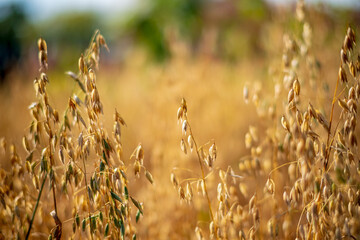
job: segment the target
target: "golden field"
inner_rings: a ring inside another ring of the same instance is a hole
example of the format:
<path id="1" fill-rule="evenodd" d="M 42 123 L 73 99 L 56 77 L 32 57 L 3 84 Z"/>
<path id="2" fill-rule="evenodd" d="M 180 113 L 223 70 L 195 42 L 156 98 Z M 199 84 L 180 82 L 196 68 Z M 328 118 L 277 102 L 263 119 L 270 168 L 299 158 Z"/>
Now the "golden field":
<path id="1" fill-rule="evenodd" d="M 310 10 L 302 16 L 303 7 L 300 3 L 297 8 L 274 16 L 271 22 L 264 22 L 259 36 L 263 52 L 259 54 L 255 53 L 231 63 L 213 54 L 214 43 L 204 38 L 201 50 L 195 56 L 187 44 L 172 35 L 171 42 L 172 58 L 161 65 L 148 61 L 142 49 L 131 50 L 122 66 L 102 65 L 102 57 L 113 53 L 104 49 L 106 36 L 96 32 L 88 50 L 79 48 L 79 61 L 71 69 L 85 88 L 84 92 L 71 77 L 49 66 L 34 69 L 28 74 L 14 72 L 0 90 L 0 134 L 1 139 L 0 160 L 0 217 L 0 239 L 17 238 L 44 239 L 48 238 L 101 239 L 266 239 L 360 239 L 360 202 L 359 173 L 360 163 L 357 141 L 359 135 L 357 107 L 360 91 L 359 75 L 360 69 L 358 39 L 359 25 L 331 22 L 319 12 Z M 38 44 L 40 66 L 47 62 L 44 55 L 51 55 L 45 40 L 39 39 Z M 286 23 L 290 18 L 296 26 L 290 29 Z M 76 114 L 80 114 L 85 122 L 76 121 Z M 190 149 L 195 140 L 198 148 Z M 67 128 L 64 112 L 70 124 Z"/>

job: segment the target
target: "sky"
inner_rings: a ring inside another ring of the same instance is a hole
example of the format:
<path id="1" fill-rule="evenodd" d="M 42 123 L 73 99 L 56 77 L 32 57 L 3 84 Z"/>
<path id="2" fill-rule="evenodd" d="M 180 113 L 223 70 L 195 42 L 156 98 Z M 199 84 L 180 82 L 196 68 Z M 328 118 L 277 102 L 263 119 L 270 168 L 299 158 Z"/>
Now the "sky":
<path id="1" fill-rule="evenodd" d="M 27 12 L 32 19 L 33 20 L 43 20 L 62 12 L 75 11 L 93 11 L 101 14 L 107 17 L 115 17 L 119 15 L 123 14 L 136 8 L 139 3 L 145 0 L 0 0 L 0 7 L 9 3 L 19 3 L 24 5 Z M 305 0 L 305 2 L 310 3 L 317 3 L 321 2 L 333 5 L 340 7 L 355 7 L 360 8 L 360 0 Z M 296 0 L 266 0 L 267 2 L 275 4 L 284 4 L 293 2 Z"/>
<path id="2" fill-rule="evenodd" d="M 0 7 L 7 4 L 12 3 L 19 3 L 25 6 L 25 10 L 28 14 L 31 19 L 36 20 L 43 20 L 63 12 L 75 11 L 92 11 L 105 14 L 105 16 L 112 17 L 124 13 L 133 9 L 137 6 L 139 0 L 0 0 Z"/>

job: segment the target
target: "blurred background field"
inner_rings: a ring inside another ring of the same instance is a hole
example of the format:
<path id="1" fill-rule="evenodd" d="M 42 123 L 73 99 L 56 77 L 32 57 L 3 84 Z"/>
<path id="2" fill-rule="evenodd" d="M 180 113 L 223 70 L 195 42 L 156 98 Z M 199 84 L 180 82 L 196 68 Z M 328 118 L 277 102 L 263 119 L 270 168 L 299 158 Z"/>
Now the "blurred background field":
<path id="1" fill-rule="evenodd" d="M 78 90 L 76 83 L 66 75 L 66 71 L 77 71 L 78 58 L 87 47 L 94 30 L 99 29 L 107 41 L 110 51 L 102 50 L 99 70 L 97 70 L 97 84 L 104 109 L 103 119 L 105 127 L 111 134 L 115 107 L 127 123 L 122 138 L 125 156 L 129 156 L 140 141 L 145 151 L 144 165 L 153 173 L 155 185 L 145 186 L 143 179 L 131 183 L 138 199 L 145 201 L 144 217 L 137 226 L 140 239 L 194 239 L 194 227 L 199 219 L 208 219 L 206 205 L 200 213 L 195 211 L 203 200 L 195 201 L 193 206 L 181 203 L 170 181 L 170 174 L 175 167 L 193 169 L 198 172 L 198 164 L 194 154 L 185 157 L 181 152 L 179 144 L 181 132 L 175 115 L 182 97 L 188 101 L 189 115 L 194 133 L 201 144 L 213 138 L 218 146 L 218 158 L 215 166 L 226 169 L 229 165 L 238 171 L 238 160 L 250 153 L 245 147 L 244 137 L 250 126 L 264 127 L 263 118 L 259 117 L 253 103 L 245 104 L 243 97 L 243 89 L 246 84 L 252 93 L 262 90 L 259 97 L 264 98 L 274 95 L 274 72 L 280 71 L 283 48 L 283 33 L 295 35 L 300 31 L 294 16 L 295 4 L 287 1 L 235 0 L 202 1 L 198 0 L 155 0 L 150 1 L 124 1 L 116 4 L 110 1 L 73 1 L 65 7 L 50 7 L 50 1 L 5 1 L 0 4 L 0 136 L 17 146 L 20 155 L 27 155 L 21 146 L 21 138 L 27 130 L 32 119 L 27 107 L 35 100 L 33 81 L 38 74 L 38 66 L 36 41 L 40 35 L 47 41 L 49 61 L 49 99 L 60 114 L 65 110 L 70 96 Z M 360 5 L 358 1 L 346 1 L 339 3 L 309 1 L 307 8 L 307 17 L 313 29 L 313 45 L 311 50 L 318 60 L 319 79 L 326 79 L 329 84 L 320 81 L 319 89 L 314 89 L 313 98 L 320 102 L 331 98 L 336 81 L 340 47 L 348 25 L 352 25 L 358 34 L 360 23 Z M 262 187 L 266 180 L 250 176 L 246 180 Z M 0 166 L 6 169 L 9 165 L 5 157 L 1 156 Z M 318 90 L 324 93 L 319 99 L 315 94 Z M 215 195 L 217 189 L 210 189 L 210 194 Z"/>

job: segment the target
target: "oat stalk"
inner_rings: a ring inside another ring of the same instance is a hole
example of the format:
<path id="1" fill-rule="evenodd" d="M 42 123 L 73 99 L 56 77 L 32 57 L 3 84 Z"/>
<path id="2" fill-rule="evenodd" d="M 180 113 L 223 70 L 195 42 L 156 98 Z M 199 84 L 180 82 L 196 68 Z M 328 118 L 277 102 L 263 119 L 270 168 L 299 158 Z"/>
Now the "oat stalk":
<path id="1" fill-rule="evenodd" d="M 197 145 L 197 143 L 194 137 L 191 126 L 188 120 L 187 119 L 188 124 L 189 132 L 191 135 L 192 139 L 194 142 L 194 144 L 196 151 L 199 163 L 201 170 L 202 175 L 202 179 L 204 183 L 204 189 L 206 194 L 207 202 L 208 200 L 208 205 L 212 221 L 214 221 L 214 217 L 211 205 L 211 202 L 208 193 L 206 182 L 206 178 L 203 165 L 201 159 L 200 152 L 199 154 L 199 149 Z"/>
<path id="2" fill-rule="evenodd" d="M 31 221 L 30 220 L 29 228 L 26 235 L 25 239 L 27 240 L 29 238 L 31 229 L 34 221 L 35 217 L 39 202 L 40 202 L 41 194 L 42 196 L 42 191 L 44 187 L 46 180 L 47 176 L 47 172 L 45 172 L 45 174 L 40 190 L 38 194 L 38 197 L 33 211 Z"/>
<path id="3" fill-rule="evenodd" d="M 327 149 L 326 153 L 324 165 L 324 170 L 326 171 L 330 155 L 331 151 L 331 147 L 329 144 L 331 136 L 331 130 L 333 119 L 333 117 L 334 109 L 337 97 L 337 92 L 340 79 L 339 75 L 338 74 L 336 85 L 334 92 L 334 95 L 332 100 L 332 104 L 330 116 L 329 125 L 329 129 L 327 138 L 326 151 Z M 341 68 L 341 63 L 340 66 Z"/>
<path id="4" fill-rule="evenodd" d="M 210 214 L 211 218 L 211 219 L 215 224 L 215 220 L 211 204 L 211 201 L 208 193 L 206 181 L 206 177 L 203 164 L 202 165 L 202 161 L 197 143 L 194 137 L 191 126 L 188 119 L 187 120 L 187 116 L 186 115 L 186 119 L 188 127 L 189 133 L 194 143 L 194 146 L 196 150 L 197 156 L 201 170 L 202 177 L 201 175 L 202 180 L 204 183 L 204 190 L 206 197 Z M 217 231 L 217 226 L 218 225 L 214 224 L 215 228 L 215 235 L 217 240 L 218 238 L 218 237 L 216 233 Z"/>
<path id="5" fill-rule="evenodd" d="M 87 176 L 86 172 L 86 168 L 85 161 L 84 157 L 82 158 L 83 162 L 84 169 L 83 171 L 84 175 L 84 179 L 86 187 L 85 189 L 86 189 L 87 196 L 89 208 L 88 207 L 89 219 L 90 233 L 91 239 L 93 239 L 92 232 L 91 215 L 90 207 L 91 205 L 89 193 L 88 188 L 88 184 L 86 174 Z"/>

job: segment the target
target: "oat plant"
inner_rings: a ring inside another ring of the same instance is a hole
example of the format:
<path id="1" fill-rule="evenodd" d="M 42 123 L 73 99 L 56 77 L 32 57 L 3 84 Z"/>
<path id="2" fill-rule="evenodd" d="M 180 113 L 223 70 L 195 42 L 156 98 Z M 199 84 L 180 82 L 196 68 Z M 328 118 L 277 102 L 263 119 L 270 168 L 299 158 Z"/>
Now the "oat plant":
<path id="1" fill-rule="evenodd" d="M 28 154 L 24 162 L 19 156 L 14 145 L 10 146 L 11 173 L 1 170 L 1 197 L 2 207 L 0 212 L 2 224 L 1 234 L 14 238 L 25 239 L 48 235 L 49 239 L 74 238 L 84 238 L 96 239 L 108 237 L 115 239 L 136 239 L 136 229 L 135 225 L 143 214 L 143 203 L 137 200 L 129 187 L 129 170 L 139 177 L 143 167 L 147 179 L 152 183 L 153 179 L 149 171 L 143 166 L 144 156 L 144 151 L 141 144 L 136 147 L 134 153 L 129 160 L 125 160 L 122 151 L 121 130 L 127 124 L 116 109 L 114 115 L 114 126 L 112 135 L 108 134 L 102 123 L 103 106 L 101 102 L 97 86 L 96 71 L 99 65 L 100 47 L 108 48 L 104 38 L 97 30 L 90 42 L 89 48 L 80 57 L 78 63 L 78 73 L 69 72 L 65 73 L 74 80 L 78 87 L 68 100 L 68 105 L 62 117 L 51 104 L 51 100 L 47 92 L 48 85 L 51 81 L 46 73 L 48 68 L 47 54 L 47 46 L 45 40 L 41 38 L 38 40 L 40 75 L 34 82 L 37 100 L 29 106 L 32 119 L 28 132 L 23 139 L 23 145 Z M 2 148 L 7 152 L 6 141 L 2 140 Z M 46 195 L 52 198 L 51 202 L 46 200 Z M 48 182 L 49 188 L 45 187 Z"/>

